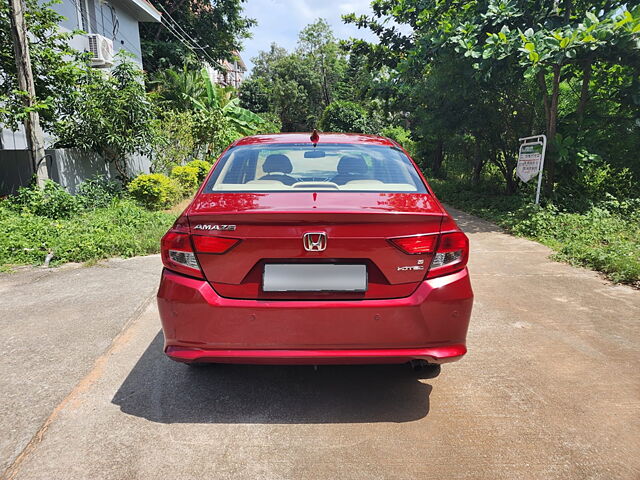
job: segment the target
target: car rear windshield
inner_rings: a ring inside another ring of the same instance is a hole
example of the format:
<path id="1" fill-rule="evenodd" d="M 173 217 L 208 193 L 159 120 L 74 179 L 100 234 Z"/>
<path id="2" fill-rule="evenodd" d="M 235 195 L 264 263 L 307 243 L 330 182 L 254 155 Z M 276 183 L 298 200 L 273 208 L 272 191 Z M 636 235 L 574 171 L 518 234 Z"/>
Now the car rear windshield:
<path id="1" fill-rule="evenodd" d="M 291 191 L 302 190 L 318 190 L 384 192 L 408 192 L 427 193 L 426 187 L 408 157 L 397 147 L 373 145 L 351 144 L 325 144 L 314 147 L 310 144 L 264 144 L 233 147 L 221 158 L 207 184 L 204 191 L 208 193 L 219 192 Z"/>

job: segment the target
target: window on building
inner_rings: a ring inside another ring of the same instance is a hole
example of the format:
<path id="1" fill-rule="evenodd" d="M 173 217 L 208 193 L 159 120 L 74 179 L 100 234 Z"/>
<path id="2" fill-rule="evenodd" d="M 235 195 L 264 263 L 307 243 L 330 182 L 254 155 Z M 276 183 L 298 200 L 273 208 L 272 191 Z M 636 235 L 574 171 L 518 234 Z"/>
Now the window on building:
<path id="1" fill-rule="evenodd" d="M 95 5 L 94 0 L 77 0 L 76 4 L 78 17 L 78 24 L 80 29 L 88 33 L 95 33 Z"/>

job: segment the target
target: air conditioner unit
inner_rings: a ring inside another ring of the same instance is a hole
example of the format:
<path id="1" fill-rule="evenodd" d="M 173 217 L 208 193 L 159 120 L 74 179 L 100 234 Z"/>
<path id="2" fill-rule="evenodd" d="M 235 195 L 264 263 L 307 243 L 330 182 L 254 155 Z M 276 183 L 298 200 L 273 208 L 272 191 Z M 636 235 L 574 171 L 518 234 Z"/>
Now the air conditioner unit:
<path id="1" fill-rule="evenodd" d="M 109 67 L 113 66 L 113 41 L 99 34 L 87 34 L 88 42 L 88 50 L 91 54 L 90 62 L 93 67 Z"/>

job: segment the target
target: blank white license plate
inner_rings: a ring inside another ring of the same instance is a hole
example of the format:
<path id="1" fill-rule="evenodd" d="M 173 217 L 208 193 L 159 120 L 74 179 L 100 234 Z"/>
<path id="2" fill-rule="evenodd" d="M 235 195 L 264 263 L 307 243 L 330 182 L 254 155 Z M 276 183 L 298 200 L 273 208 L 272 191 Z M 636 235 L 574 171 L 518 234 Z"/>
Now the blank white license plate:
<path id="1" fill-rule="evenodd" d="M 367 274 L 366 265 L 305 264 L 267 264 L 264 269 L 263 282 L 263 290 L 267 292 L 308 291 L 340 291 L 363 292 L 367 291 Z"/>

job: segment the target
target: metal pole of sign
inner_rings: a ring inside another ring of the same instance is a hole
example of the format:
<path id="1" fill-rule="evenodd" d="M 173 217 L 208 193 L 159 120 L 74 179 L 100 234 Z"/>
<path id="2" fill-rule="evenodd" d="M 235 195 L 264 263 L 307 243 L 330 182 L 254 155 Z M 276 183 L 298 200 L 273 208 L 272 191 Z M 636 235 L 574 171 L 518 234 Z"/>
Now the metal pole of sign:
<path id="1" fill-rule="evenodd" d="M 544 167 L 544 162 L 546 151 L 547 138 L 545 134 L 533 136 L 520 138 L 519 139 L 520 142 L 525 142 L 524 145 L 531 144 L 538 144 L 542 141 L 542 151 L 539 170 L 537 186 L 535 204 L 539 204 L 541 188 L 543 171 Z"/>

